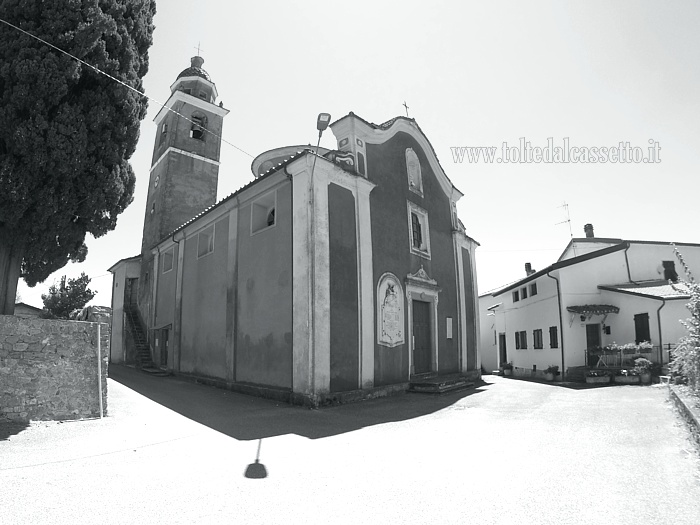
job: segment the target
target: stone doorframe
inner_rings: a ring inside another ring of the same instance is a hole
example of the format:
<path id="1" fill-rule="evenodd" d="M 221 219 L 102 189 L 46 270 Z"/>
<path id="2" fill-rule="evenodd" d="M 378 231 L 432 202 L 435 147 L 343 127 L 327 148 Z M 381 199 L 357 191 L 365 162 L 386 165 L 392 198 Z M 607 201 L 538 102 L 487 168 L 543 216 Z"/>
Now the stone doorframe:
<path id="1" fill-rule="evenodd" d="M 431 328 L 431 345 L 430 372 L 438 372 L 438 310 L 439 294 L 441 290 L 438 286 L 436 281 L 430 278 L 421 265 L 420 269 L 413 274 L 408 274 L 405 281 L 405 285 L 408 317 L 407 316 L 408 354 L 409 371 L 408 376 L 409 381 L 414 373 L 413 353 L 414 349 L 413 328 L 413 300 L 423 301 L 431 304 L 430 326 Z"/>

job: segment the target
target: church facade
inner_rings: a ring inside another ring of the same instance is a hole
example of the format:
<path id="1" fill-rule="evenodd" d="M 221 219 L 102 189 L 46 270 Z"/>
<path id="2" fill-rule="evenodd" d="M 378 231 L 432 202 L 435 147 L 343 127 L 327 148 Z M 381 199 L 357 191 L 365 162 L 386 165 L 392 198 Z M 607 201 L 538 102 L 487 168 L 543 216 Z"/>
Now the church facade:
<path id="1" fill-rule="evenodd" d="M 215 104 L 216 90 L 196 57 L 174 84 L 168 106 L 156 118 L 162 134 L 156 139 L 145 219 L 137 304 L 147 328 L 154 362 L 178 374 L 209 378 L 235 389 L 259 388 L 289 393 L 290 397 L 317 405 L 342 392 L 365 391 L 402 384 L 422 375 L 459 373 L 476 378 L 480 373 L 477 296 L 474 253 L 478 243 L 469 237 L 456 213 L 456 203 L 462 196 L 443 171 L 429 141 L 413 119 L 400 117 L 376 126 L 351 113 L 329 125 L 337 141 L 336 151 L 290 146 L 269 150 L 254 159 L 252 182 L 215 204 L 221 124 L 227 111 Z"/>

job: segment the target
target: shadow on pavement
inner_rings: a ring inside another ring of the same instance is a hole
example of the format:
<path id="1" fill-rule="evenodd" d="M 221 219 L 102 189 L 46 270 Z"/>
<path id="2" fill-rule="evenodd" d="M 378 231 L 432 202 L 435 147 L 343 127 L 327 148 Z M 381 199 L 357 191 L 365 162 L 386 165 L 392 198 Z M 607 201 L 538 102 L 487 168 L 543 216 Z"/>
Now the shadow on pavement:
<path id="1" fill-rule="evenodd" d="M 481 392 L 488 383 L 478 382 L 475 389 L 439 396 L 420 394 L 405 394 L 315 410 L 232 392 L 222 389 L 194 383 L 174 376 L 156 377 L 133 368 L 110 364 L 109 373 L 110 378 L 157 403 L 199 423 L 239 440 L 253 440 L 288 434 L 294 434 L 314 439 L 336 435 L 383 423 L 403 421 L 431 414 L 454 404 L 465 397 Z"/>
<path id="2" fill-rule="evenodd" d="M 18 434 L 27 428 L 28 428 L 29 424 L 28 422 L 4 421 L 0 421 L 0 441 L 7 440 L 12 436 Z"/>

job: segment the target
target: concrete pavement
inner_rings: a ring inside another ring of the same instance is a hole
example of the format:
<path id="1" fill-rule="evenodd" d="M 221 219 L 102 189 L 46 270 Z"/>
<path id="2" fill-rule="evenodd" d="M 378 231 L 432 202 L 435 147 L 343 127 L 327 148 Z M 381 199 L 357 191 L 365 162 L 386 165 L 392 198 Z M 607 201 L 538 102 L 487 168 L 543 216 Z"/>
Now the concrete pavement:
<path id="1" fill-rule="evenodd" d="M 665 387 L 620 386 L 582 390 L 487 376 L 484 385 L 470 392 L 439 397 L 413 394 L 318 410 L 293 407 L 190 383 L 173 377 L 157 378 L 124 367 L 111 367 L 109 385 L 109 417 L 96 421 L 34 423 L 0 443 L 0 522 L 13 524 L 34 523 L 402 523 L 605 524 L 700 523 L 700 463 L 683 427 L 671 409 Z M 255 462 L 259 446 L 266 479 L 245 478 L 246 467 Z"/>

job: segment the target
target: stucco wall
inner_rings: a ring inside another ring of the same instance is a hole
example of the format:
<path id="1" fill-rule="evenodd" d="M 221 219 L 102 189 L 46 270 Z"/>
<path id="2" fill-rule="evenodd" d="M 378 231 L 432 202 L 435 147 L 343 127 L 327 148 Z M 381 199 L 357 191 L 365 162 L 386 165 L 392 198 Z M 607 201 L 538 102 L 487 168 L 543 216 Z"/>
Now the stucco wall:
<path id="1" fill-rule="evenodd" d="M 100 361 L 98 363 L 98 323 L 36 319 L 23 319 L 12 316 L 0 316 L 0 418 L 26 421 L 33 420 L 64 420 L 100 416 L 100 392 L 105 415 L 107 407 L 107 376 L 109 340 L 109 325 L 101 322 Z M 101 373 L 98 380 L 98 368 Z"/>
<path id="2" fill-rule="evenodd" d="M 183 293 L 181 331 L 180 371 L 221 378 L 226 378 L 226 321 L 227 295 L 226 280 L 228 261 L 228 237 L 229 223 L 227 217 L 216 221 L 214 232 L 214 251 L 198 258 L 198 234 L 193 235 L 185 240 L 183 270 Z"/>
<path id="3" fill-rule="evenodd" d="M 370 195 L 372 223 L 372 235 L 375 288 L 380 276 L 387 272 L 391 272 L 403 281 L 409 273 L 413 274 L 422 266 L 430 277 L 438 282 L 440 288 L 437 325 L 438 335 L 438 363 L 440 372 L 455 372 L 459 370 L 459 363 L 456 280 L 454 246 L 452 236 L 451 204 L 430 167 L 426 154 L 414 138 L 402 131 L 384 143 L 377 145 L 367 144 L 367 160 L 369 180 L 377 185 Z M 391 348 L 376 344 L 375 350 L 375 385 L 384 385 L 407 380 L 409 373 L 409 345 L 405 344 Z M 411 253 L 408 220 L 407 199 L 428 212 L 428 216 L 431 258 L 429 259 Z M 413 149 L 420 161 L 423 183 L 423 196 L 418 195 L 409 189 L 406 167 L 406 151 L 409 147 Z M 446 339 L 446 317 L 453 318 L 453 339 Z M 405 333 L 409 333 L 408 326 L 409 318 L 405 315 Z"/>
<path id="4" fill-rule="evenodd" d="M 292 388 L 292 223 L 291 216 L 292 202 L 291 183 L 286 182 L 276 188 L 275 224 L 256 233 L 251 233 L 251 204 L 241 206 L 238 223 L 238 272 L 237 293 L 238 301 L 236 310 L 237 322 L 237 333 L 235 356 L 236 381 L 286 388 Z"/>

